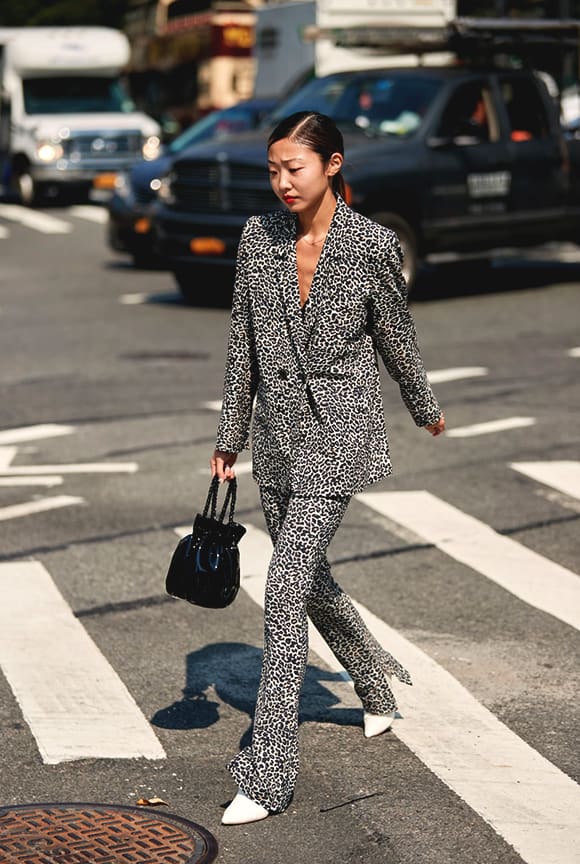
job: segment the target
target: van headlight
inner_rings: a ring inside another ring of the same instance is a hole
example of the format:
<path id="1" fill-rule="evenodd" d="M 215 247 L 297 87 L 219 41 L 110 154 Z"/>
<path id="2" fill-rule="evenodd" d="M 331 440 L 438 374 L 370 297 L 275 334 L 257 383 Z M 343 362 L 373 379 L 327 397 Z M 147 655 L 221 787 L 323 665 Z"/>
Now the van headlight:
<path id="1" fill-rule="evenodd" d="M 43 162 L 52 162 L 57 161 L 63 157 L 64 151 L 61 144 L 49 141 L 42 141 L 37 144 L 36 150 L 36 154 L 39 160 Z"/>
<path id="2" fill-rule="evenodd" d="M 145 160 L 150 161 L 159 157 L 161 144 L 160 138 L 155 135 L 145 138 L 142 147 L 142 155 Z"/>
<path id="3" fill-rule="evenodd" d="M 157 192 L 160 199 L 167 205 L 173 205 L 176 200 L 173 188 L 173 183 L 175 179 L 175 175 L 171 173 L 161 178 Z"/>

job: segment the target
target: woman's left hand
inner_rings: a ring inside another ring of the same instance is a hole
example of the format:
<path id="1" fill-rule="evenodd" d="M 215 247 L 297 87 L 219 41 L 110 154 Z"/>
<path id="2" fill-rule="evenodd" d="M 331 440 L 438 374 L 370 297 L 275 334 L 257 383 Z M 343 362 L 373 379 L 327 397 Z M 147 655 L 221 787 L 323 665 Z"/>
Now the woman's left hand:
<path id="1" fill-rule="evenodd" d="M 441 416 L 437 422 L 438 423 L 426 425 L 424 428 L 433 436 L 437 436 L 444 432 L 446 426 L 445 422 L 445 418 L 442 413 Z"/>

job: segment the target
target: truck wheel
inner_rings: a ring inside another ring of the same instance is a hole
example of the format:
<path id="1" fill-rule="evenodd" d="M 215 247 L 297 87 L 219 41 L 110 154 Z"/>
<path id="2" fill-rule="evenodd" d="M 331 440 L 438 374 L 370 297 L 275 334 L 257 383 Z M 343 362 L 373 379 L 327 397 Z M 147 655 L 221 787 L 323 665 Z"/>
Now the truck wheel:
<path id="1" fill-rule="evenodd" d="M 21 203 L 26 206 L 32 206 L 38 199 L 38 190 L 34 180 L 30 173 L 26 170 L 17 174 L 15 178 L 15 185 L 17 193 Z"/>
<path id="2" fill-rule="evenodd" d="M 370 218 L 374 221 L 393 230 L 397 235 L 404 254 L 404 260 L 402 269 L 409 294 L 411 293 L 416 278 L 418 266 L 418 257 L 416 236 L 410 225 L 401 217 L 396 214 L 388 212 L 379 212 L 370 215 Z"/>

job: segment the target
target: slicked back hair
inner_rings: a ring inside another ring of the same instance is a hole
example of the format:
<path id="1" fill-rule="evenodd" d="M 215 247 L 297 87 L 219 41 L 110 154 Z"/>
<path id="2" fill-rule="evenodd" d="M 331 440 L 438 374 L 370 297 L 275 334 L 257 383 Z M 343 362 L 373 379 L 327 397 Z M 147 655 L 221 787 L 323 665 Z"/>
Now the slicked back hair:
<path id="1" fill-rule="evenodd" d="M 333 153 L 344 155 L 344 147 L 343 136 L 332 119 L 327 115 L 312 111 L 303 111 L 294 113 L 278 123 L 269 136 L 267 144 L 268 149 L 277 141 L 287 138 L 294 142 L 305 146 L 320 155 L 324 164 L 328 163 Z M 345 181 L 340 171 L 332 177 L 332 187 L 334 194 L 338 193 L 344 198 L 346 194 Z"/>

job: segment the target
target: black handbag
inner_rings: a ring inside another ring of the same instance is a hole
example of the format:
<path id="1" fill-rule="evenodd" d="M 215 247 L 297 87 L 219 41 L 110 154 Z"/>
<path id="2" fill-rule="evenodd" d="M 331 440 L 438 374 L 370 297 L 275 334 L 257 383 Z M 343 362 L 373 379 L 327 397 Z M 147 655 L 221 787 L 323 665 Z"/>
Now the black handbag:
<path id="1" fill-rule="evenodd" d="M 180 540 L 173 554 L 166 579 L 166 590 L 170 595 L 207 608 L 223 608 L 231 604 L 238 593 L 240 582 L 239 553 L 238 544 L 247 529 L 234 521 L 237 482 L 235 478 L 227 482 L 227 490 L 220 514 L 216 519 L 219 482 L 216 476 L 211 482 L 203 514 L 196 515 L 191 533 Z M 228 521 L 224 521 L 229 506 Z"/>

